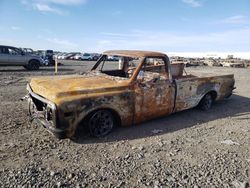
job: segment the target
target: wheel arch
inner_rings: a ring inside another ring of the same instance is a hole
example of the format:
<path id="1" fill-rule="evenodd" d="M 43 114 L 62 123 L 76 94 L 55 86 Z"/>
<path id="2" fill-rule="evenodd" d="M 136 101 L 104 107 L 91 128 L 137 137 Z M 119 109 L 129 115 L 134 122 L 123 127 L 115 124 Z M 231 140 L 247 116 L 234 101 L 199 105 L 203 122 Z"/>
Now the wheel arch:
<path id="1" fill-rule="evenodd" d="M 206 92 L 205 92 L 200 99 L 197 105 L 199 105 L 202 100 L 207 94 L 211 94 L 213 101 L 215 101 L 218 95 L 216 91 L 215 90 L 211 90 Z"/>
<path id="2" fill-rule="evenodd" d="M 121 117 L 117 110 L 114 109 L 109 107 L 100 107 L 93 109 L 88 112 L 83 118 L 80 124 L 82 124 L 82 123 L 87 121 L 90 116 L 94 113 L 100 110 L 106 110 L 110 112 L 111 112 L 112 116 L 113 115 L 115 122 L 115 126 L 120 126 L 121 124 Z"/>
<path id="3" fill-rule="evenodd" d="M 32 58 L 34 59 L 31 59 L 27 62 L 30 63 L 35 62 L 39 64 L 40 66 L 40 61 L 38 59 Z"/>

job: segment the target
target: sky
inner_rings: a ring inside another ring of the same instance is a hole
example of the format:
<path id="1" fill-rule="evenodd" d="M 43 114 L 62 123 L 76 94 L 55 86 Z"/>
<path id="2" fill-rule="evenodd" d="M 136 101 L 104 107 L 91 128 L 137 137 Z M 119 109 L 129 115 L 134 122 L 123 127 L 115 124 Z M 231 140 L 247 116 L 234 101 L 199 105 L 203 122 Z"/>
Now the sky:
<path id="1" fill-rule="evenodd" d="M 29 47 L 35 49 L 52 49 L 57 51 L 76 52 L 100 52 L 113 49 L 128 49 L 149 50 L 167 52 L 250 52 L 250 0 L 0 0 L 0 44 L 21 47 Z"/>

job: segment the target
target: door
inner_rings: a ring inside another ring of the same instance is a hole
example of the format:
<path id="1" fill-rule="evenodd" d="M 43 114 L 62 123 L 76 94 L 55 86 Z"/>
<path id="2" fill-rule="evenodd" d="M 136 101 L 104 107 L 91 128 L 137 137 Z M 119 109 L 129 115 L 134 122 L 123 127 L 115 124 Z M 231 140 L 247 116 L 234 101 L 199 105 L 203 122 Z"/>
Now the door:
<path id="1" fill-rule="evenodd" d="M 21 53 L 22 51 L 16 48 L 9 47 L 8 49 L 9 53 L 9 65 L 25 65 L 27 64 L 26 60 L 26 56 Z"/>
<path id="2" fill-rule="evenodd" d="M 151 65 L 147 63 L 140 72 L 137 77 L 137 80 L 135 86 L 135 117 L 134 121 L 137 123 L 147 120 L 166 115 L 170 114 L 172 112 L 174 105 L 174 88 L 172 84 L 169 80 L 165 70 L 165 66 L 163 61 L 162 67 L 160 64 L 155 65 Z M 155 60 L 149 60 L 153 62 Z"/>
<path id="3" fill-rule="evenodd" d="M 9 55 L 8 48 L 3 46 L 0 46 L 0 65 L 8 65 L 9 61 L 8 58 L 9 60 Z"/>

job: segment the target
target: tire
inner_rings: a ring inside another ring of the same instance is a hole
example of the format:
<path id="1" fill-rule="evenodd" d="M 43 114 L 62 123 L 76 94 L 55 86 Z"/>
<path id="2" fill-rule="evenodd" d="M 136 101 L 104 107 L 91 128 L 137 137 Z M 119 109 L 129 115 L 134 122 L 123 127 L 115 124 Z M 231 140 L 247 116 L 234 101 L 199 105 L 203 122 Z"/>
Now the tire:
<path id="1" fill-rule="evenodd" d="M 88 121 L 88 127 L 91 135 L 99 138 L 105 136 L 111 132 L 114 126 L 115 121 L 114 118 L 113 114 L 110 111 L 106 110 L 99 110 L 94 112 L 89 116 Z"/>
<path id="2" fill-rule="evenodd" d="M 211 93 L 207 93 L 202 99 L 199 104 L 198 106 L 201 110 L 205 111 L 209 110 L 212 106 L 213 102 L 213 97 Z"/>
<path id="3" fill-rule="evenodd" d="M 31 60 L 28 65 L 27 68 L 29 70 L 38 70 L 40 66 L 38 61 L 32 60 Z"/>
<path id="4" fill-rule="evenodd" d="M 232 93 L 228 94 L 226 97 L 225 95 L 225 99 L 229 99 L 232 95 Z"/>
<path id="5" fill-rule="evenodd" d="M 34 115 L 36 111 L 37 110 L 35 105 L 31 98 L 29 98 L 28 101 L 28 110 L 29 118 L 30 122 L 32 122 L 34 118 Z"/>

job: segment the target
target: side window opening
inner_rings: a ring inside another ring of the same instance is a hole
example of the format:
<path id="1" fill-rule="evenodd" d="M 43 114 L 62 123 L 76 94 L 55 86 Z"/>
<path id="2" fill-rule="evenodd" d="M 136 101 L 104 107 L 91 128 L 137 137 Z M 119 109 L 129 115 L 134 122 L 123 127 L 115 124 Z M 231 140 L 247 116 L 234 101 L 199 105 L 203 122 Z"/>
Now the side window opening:
<path id="1" fill-rule="evenodd" d="M 146 58 L 143 66 L 137 77 L 138 80 L 143 83 L 147 82 L 151 82 L 156 83 L 161 80 L 165 80 L 168 79 L 168 75 L 166 71 L 165 63 L 163 58 Z"/>
<path id="2" fill-rule="evenodd" d="M 140 58 L 135 58 L 119 56 L 106 56 L 99 65 L 96 69 L 103 73 L 111 76 L 115 76 L 125 78 L 131 78 L 132 74 L 133 76 L 134 71 L 139 64 L 141 60 Z"/>
<path id="3" fill-rule="evenodd" d="M 9 54 L 9 52 L 7 48 L 5 47 L 1 47 L 0 50 L 0 54 Z"/>
<path id="4" fill-rule="evenodd" d="M 9 54 L 14 55 L 19 55 L 20 54 L 19 51 L 13 48 L 9 48 L 9 50 L 8 48 Z"/>

